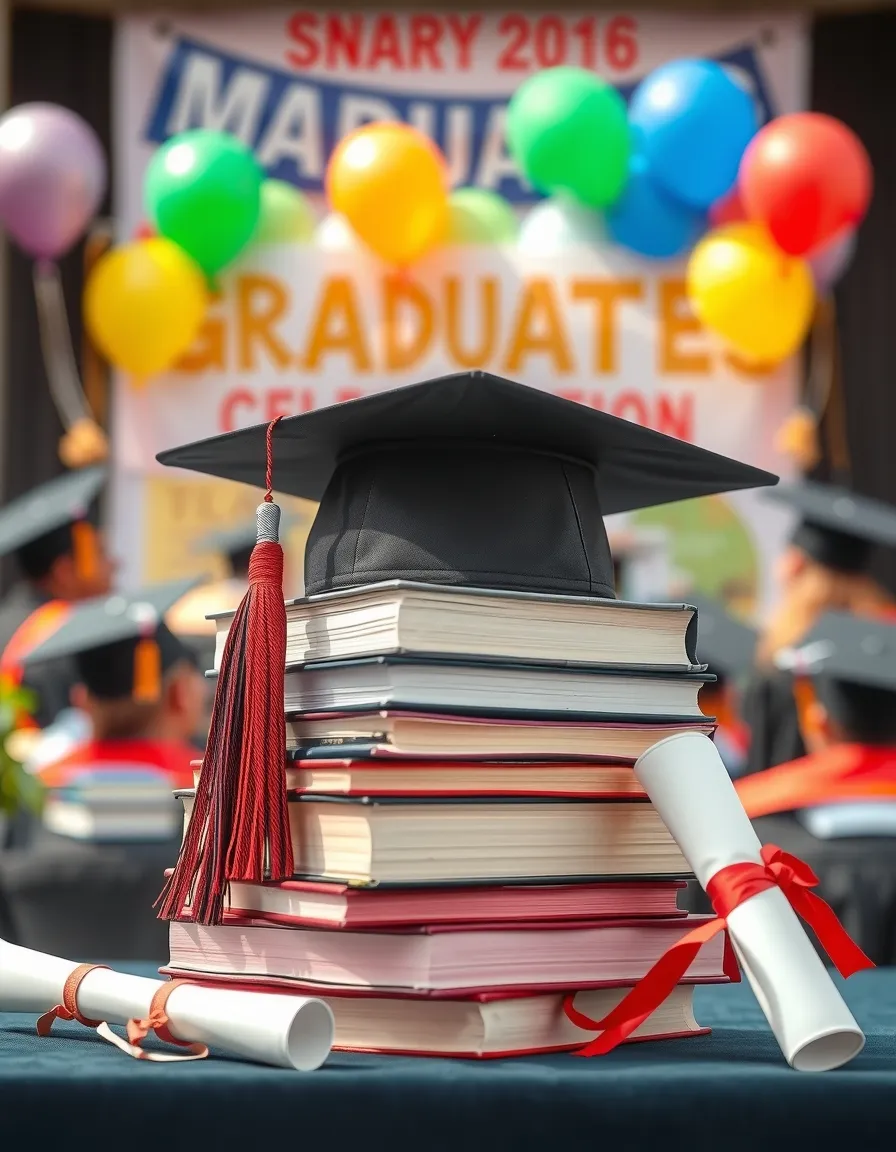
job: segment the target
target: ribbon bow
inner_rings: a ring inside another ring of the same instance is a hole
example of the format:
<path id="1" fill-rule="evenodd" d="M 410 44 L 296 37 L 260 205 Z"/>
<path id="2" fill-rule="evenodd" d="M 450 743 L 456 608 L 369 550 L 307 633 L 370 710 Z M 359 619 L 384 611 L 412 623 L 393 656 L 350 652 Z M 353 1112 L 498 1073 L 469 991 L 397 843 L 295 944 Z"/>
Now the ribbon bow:
<path id="1" fill-rule="evenodd" d="M 50 1034 L 54 1021 L 58 1019 L 65 1021 L 75 1021 L 86 1027 L 95 1028 L 102 1022 L 89 1019 L 82 1014 L 77 1003 L 77 995 L 81 982 L 92 971 L 99 969 L 108 969 L 107 965 L 91 964 L 82 964 L 72 970 L 65 982 L 62 994 L 62 1002 L 40 1016 L 37 1022 L 36 1028 L 37 1034 L 44 1037 Z"/>
<path id="2" fill-rule="evenodd" d="M 841 976 L 847 978 L 857 971 L 874 967 L 873 963 L 849 936 L 831 907 L 811 889 L 819 885 L 818 877 L 805 862 L 773 845 L 767 845 L 761 850 L 762 864 L 747 862 L 734 864 L 722 869 L 709 880 L 705 888 L 717 917 L 700 925 L 671 946 L 615 1008 L 602 1019 L 595 1021 L 574 1008 L 574 994 L 564 997 L 564 1010 L 568 1019 L 580 1029 L 601 1031 L 601 1035 L 577 1052 L 579 1056 L 605 1055 L 637 1030 L 663 1002 L 682 979 L 703 945 L 725 929 L 731 912 L 754 896 L 775 887 L 780 888 L 798 916 L 813 929 L 821 945 Z"/>
<path id="3" fill-rule="evenodd" d="M 208 1055 L 208 1048 L 204 1045 L 181 1040 L 174 1036 L 168 1027 L 169 1021 L 166 1008 L 168 998 L 173 990 L 185 982 L 174 980 L 161 985 L 153 996 L 147 1017 L 140 1019 L 131 1019 L 126 1026 L 127 1037 L 131 1050 L 129 1054 L 138 1059 L 157 1059 L 158 1057 L 144 1051 L 141 1046 L 143 1041 L 150 1033 L 154 1033 L 162 1041 L 187 1050 L 192 1056 L 174 1057 L 170 1056 L 166 1059 L 180 1059 L 203 1058 Z"/>

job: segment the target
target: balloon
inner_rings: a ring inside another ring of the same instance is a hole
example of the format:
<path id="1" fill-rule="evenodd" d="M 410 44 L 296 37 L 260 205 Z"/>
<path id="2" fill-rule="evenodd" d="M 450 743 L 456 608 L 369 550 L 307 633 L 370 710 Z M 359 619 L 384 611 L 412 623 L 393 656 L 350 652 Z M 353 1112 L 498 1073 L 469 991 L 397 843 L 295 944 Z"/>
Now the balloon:
<path id="1" fill-rule="evenodd" d="M 106 190 L 107 168 L 102 145 L 92 128 L 80 117 L 66 108 L 47 103 L 28 103 L 13 108 L 0 117 L 0 222 L 22 250 L 35 258 L 52 260 L 60 257 L 82 236 L 101 203 Z"/>
<path id="2" fill-rule="evenodd" d="M 857 239 L 855 230 L 846 230 L 821 248 L 810 254 L 807 258 L 814 280 L 817 292 L 820 294 L 830 290 L 847 270 L 855 254 Z"/>
<path id="3" fill-rule="evenodd" d="M 234 260 L 254 235 L 259 219 L 263 173 L 250 150 L 235 138 L 224 133 L 198 129 L 172 136 L 153 156 L 146 175 L 144 191 L 148 212 L 159 234 L 173 240 L 210 276 Z"/>
<path id="4" fill-rule="evenodd" d="M 628 182 L 620 200 L 608 210 L 606 219 L 608 233 L 612 240 L 641 255 L 654 258 L 670 258 L 683 253 L 691 248 L 705 229 L 705 215 L 668 196 L 652 179 L 643 156 L 636 156 L 632 160 Z"/>
<path id="5" fill-rule="evenodd" d="M 412 127 L 398 123 L 374 123 L 360 128 L 343 139 L 332 154 L 327 172 L 327 189 L 331 208 L 344 215 L 357 235 L 384 260 L 400 265 L 406 265 L 418 259 L 442 241 L 448 222 L 448 172 L 444 159 L 428 138 Z"/>
<path id="6" fill-rule="evenodd" d="M 857 226 L 866 213 L 871 197 L 873 179 L 870 158 L 857 136 L 840 121 L 819 113 L 807 112 L 779 117 L 768 124 L 758 133 L 743 157 L 739 181 L 742 197 L 750 217 L 765 223 L 779 247 L 791 255 L 803 255 L 817 248 L 846 228 Z"/>
<path id="7" fill-rule="evenodd" d="M 261 199 L 259 224 L 253 241 L 260 244 L 281 243 L 308 243 L 315 233 L 316 220 L 314 212 L 307 198 L 290 183 L 274 179 L 266 179 L 261 187 Z"/>
<path id="8" fill-rule="evenodd" d="M 665 65 L 650 73 L 636 88 L 629 107 L 629 118 L 654 178 L 672 195 L 693 207 L 705 209 L 729 191 L 737 179 L 738 167 L 745 149 L 758 127 L 755 106 L 751 94 L 718 64 L 705 60 L 680 60 Z"/>
<path id="9" fill-rule="evenodd" d="M 346 252 L 358 250 L 359 240 L 344 217 L 336 213 L 332 213 L 324 217 L 318 226 L 314 238 L 315 245 L 322 250 L 336 252 Z"/>
<path id="10" fill-rule="evenodd" d="M 806 261 L 783 255 L 762 227 L 754 223 L 741 223 L 726 226 L 709 234 L 698 243 L 689 261 L 687 273 L 687 290 L 692 307 L 704 325 L 722 337 L 732 349 L 749 361 L 770 364 L 779 362 L 795 352 L 803 341 L 811 323 L 815 297 L 811 272 Z"/>
<path id="11" fill-rule="evenodd" d="M 85 323 L 94 342 L 111 363 L 141 380 L 168 368 L 187 350 L 199 331 L 207 307 L 207 294 L 202 270 L 176 244 L 165 238 L 158 237 L 126 244 L 105 254 L 94 267 L 85 286 L 84 299 Z"/>
<path id="12" fill-rule="evenodd" d="M 509 150 L 530 182 L 544 193 L 566 192 L 588 206 L 602 208 L 614 202 L 621 193 L 625 183 L 630 150 L 630 137 L 624 101 L 617 91 L 590 71 L 572 67 L 556 67 L 536 73 L 521 85 L 511 99 L 507 114 L 507 138 Z"/>
<path id="13" fill-rule="evenodd" d="M 518 241 L 518 250 L 526 254 L 540 256 L 552 256 L 570 248 L 579 246 L 604 247 L 607 243 L 606 229 L 601 215 L 576 201 L 561 197 L 555 197 L 538 204 L 529 211 L 522 224 Z"/>
<path id="14" fill-rule="evenodd" d="M 500 244 L 514 242 L 518 231 L 518 222 L 515 212 L 507 201 L 493 192 L 476 188 L 461 188 L 450 195 L 449 202 L 449 218 L 446 239 L 446 244 Z"/>
<path id="15" fill-rule="evenodd" d="M 739 189 L 735 185 L 728 194 L 713 203 L 710 207 L 708 213 L 708 222 L 714 228 L 720 227 L 725 224 L 742 222 L 748 219 L 746 210 L 741 199 Z"/>

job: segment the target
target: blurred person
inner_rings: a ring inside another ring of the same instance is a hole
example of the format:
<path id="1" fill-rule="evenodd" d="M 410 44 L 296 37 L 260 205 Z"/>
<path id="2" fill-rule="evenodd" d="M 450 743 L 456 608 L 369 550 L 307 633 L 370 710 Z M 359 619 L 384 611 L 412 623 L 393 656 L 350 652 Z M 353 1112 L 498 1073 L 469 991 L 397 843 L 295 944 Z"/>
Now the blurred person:
<path id="1" fill-rule="evenodd" d="M 779 651 L 775 662 L 794 677 L 798 717 L 807 755 L 736 782 L 737 791 L 763 843 L 774 843 L 805 861 L 820 878 L 819 893 L 834 907 L 850 934 L 878 965 L 896 962 L 896 624 L 838 612 L 824 614 L 796 647 Z"/>
<path id="2" fill-rule="evenodd" d="M 874 545 L 896 547 L 896 510 L 888 504 L 854 494 L 840 487 L 805 482 L 769 489 L 763 496 L 789 505 L 802 519 L 776 569 L 781 593 L 780 602 L 761 631 L 756 650 L 756 670 L 744 693 L 743 716 L 751 732 L 747 772 L 757 772 L 804 756 L 806 749 L 800 728 L 790 672 L 775 665 L 777 653 L 800 643 L 824 612 L 843 611 L 861 615 L 884 617 L 896 613 L 896 603 L 868 572 Z"/>
<path id="3" fill-rule="evenodd" d="M 46 791 L 42 814 L 20 830 L 12 849 L 0 855 L 0 884 L 19 944 L 53 953 L 165 960 L 166 931 L 151 907 L 162 886 L 164 869 L 176 862 L 184 812 L 173 793 L 193 785 L 193 764 L 201 755 L 190 740 L 206 707 L 207 683 L 192 654 L 166 627 L 163 616 L 195 582 L 182 580 L 147 588 L 131 596 L 116 595 L 76 606 L 57 630 L 25 657 L 27 668 L 65 656 L 74 659 L 81 686 L 79 701 L 90 722 L 90 735 L 51 762 L 41 764 L 37 774 Z"/>
<path id="4" fill-rule="evenodd" d="M 706 715 L 715 717 L 718 725 L 714 739 L 722 759 L 733 778 L 745 771 L 749 746 L 749 730 L 741 717 L 740 698 L 743 679 L 753 665 L 757 638 L 756 631 L 735 618 L 720 601 L 706 597 L 686 595 L 683 600 L 697 609 L 697 633 L 696 646 L 698 662 L 708 664 L 708 671 L 715 679 L 705 683 L 700 693 L 701 708 Z"/>
<path id="5" fill-rule="evenodd" d="M 77 677 L 70 657 L 51 662 L 24 674 L 23 656 L 57 627 L 75 603 L 109 593 L 115 569 L 105 550 L 102 536 L 96 529 L 98 495 L 108 476 L 105 467 L 94 467 L 64 474 L 12 501 L 0 511 L 0 555 L 14 555 L 22 577 L 0 601 L 0 673 L 32 690 L 37 700 L 32 722 L 39 729 L 51 723 L 59 712 L 70 705 L 70 694 Z"/>

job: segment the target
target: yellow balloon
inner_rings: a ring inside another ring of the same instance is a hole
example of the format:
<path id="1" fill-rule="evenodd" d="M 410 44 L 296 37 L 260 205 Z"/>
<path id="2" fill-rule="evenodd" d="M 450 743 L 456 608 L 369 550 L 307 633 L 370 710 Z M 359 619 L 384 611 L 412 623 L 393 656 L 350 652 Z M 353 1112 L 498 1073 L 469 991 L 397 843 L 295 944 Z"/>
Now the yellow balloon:
<path id="1" fill-rule="evenodd" d="M 805 338 L 812 320 L 815 302 L 813 277 L 807 261 L 787 255 L 778 248 L 762 225 L 754 223 L 736 223 L 713 230 L 698 243 L 690 258 L 687 271 L 687 291 L 693 310 L 704 325 L 719 335 L 732 349 L 748 360 L 767 364 L 780 362 L 797 351 Z"/>
<path id="2" fill-rule="evenodd" d="M 445 160 L 427 137 L 408 125 L 397 123 L 376 123 L 362 127 L 342 140 L 333 153 L 327 170 L 327 187 L 331 208 L 347 219 L 358 236 L 383 259 L 396 265 L 406 265 L 418 259 L 440 243 L 447 229 L 449 181 Z"/>
<path id="3" fill-rule="evenodd" d="M 204 276 L 197 264 L 170 240 L 155 237 L 129 243 L 110 251 L 97 262 L 88 279 L 84 294 L 84 319 L 90 336 L 104 356 L 114 365 L 141 380 L 166 370 L 187 350 L 197 335 L 206 312 L 208 297 Z"/>

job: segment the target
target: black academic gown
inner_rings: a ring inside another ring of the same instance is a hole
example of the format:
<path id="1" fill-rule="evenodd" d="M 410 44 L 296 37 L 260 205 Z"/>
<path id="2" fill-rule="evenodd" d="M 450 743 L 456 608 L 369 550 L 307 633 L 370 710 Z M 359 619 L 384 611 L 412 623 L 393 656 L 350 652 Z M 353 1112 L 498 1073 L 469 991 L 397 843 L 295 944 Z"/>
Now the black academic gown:
<path id="1" fill-rule="evenodd" d="M 771 672 L 757 671 L 747 685 L 741 701 L 741 716 L 751 732 L 746 767 L 741 775 L 747 775 L 802 758 L 806 752 L 800 731 L 798 714 L 793 692 L 792 676 L 786 672 Z"/>
<path id="2" fill-rule="evenodd" d="M 38 705 L 34 718 L 37 725 L 42 728 L 50 724 L 62 710 L 70 706 L 71 689 L 79 680 L 74 663 L 70 658 L 45 662 L 28 670 L 22 683 L 36 694 Z M 26 581 L 20 581 L 0 601 L 0 654 L 24 622 L 48 600 Z"/>

